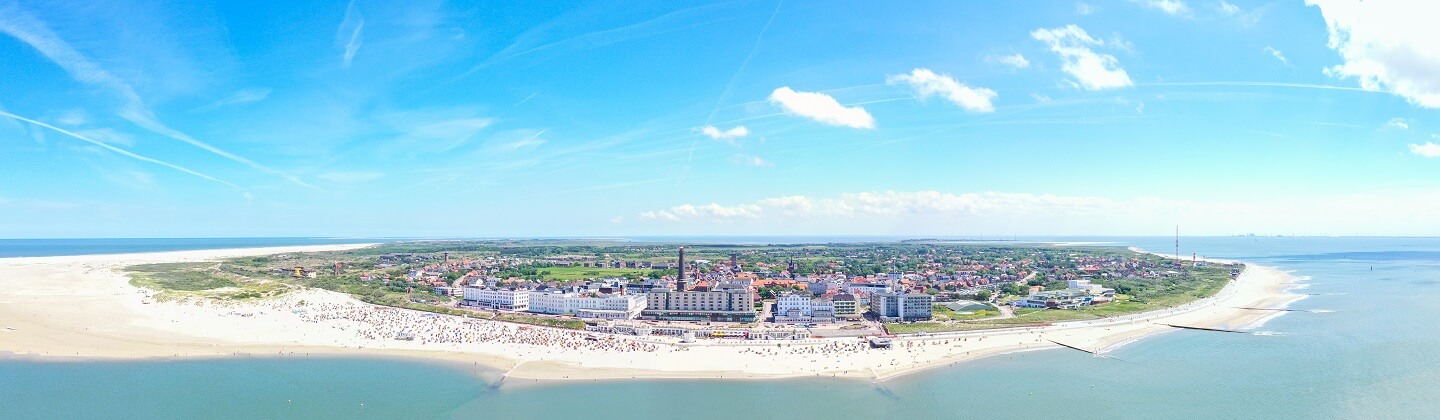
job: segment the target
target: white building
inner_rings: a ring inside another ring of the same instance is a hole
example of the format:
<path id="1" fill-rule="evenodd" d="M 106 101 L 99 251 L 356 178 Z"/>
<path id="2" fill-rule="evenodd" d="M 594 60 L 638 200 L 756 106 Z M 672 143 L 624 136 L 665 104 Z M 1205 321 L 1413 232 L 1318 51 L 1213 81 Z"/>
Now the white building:
<path id="1" fill-rule="evenodd" d="M 643 294 L 602 294 L 598 294 L 575 296 L 568 300 L 577 317 L 584 318 L 615 319 L 633 319 L 639 316 L 647 306 L 647 296 Z"/>
<path id="2" fill-rule="evenodd" d="M 853 294 L 857 292 L 863 292 L 863 294 L 871 296 L 878 294 L 892 292 L 892 287 L 886 283 L 864 283 L 850 282 L 845 287 L 845 291 Z"/>
<path id="3" fill-rule="evenodd" d="M 822 298 L 814 300 L 804 293 L 785 293 L 778 297 L 773 309 L 775 322 L 833 322 L 836 313 L 834 304 L 831 300 Z"/>
<path id="4" fill-rule="evenodd" d="M 583 293 L 566 292 L 558 289 L 529 290 L 529 312 L 559 315 L 575 315 L 582 318 L 619 319 L 632 319 L 638 316 L 647 306 L 646 294 L 610 294 L 589 292 Z"/>
<path id="5" fill-rule="evenodd" d="M 574 310 L 568 304 L 569 298 L 574 296 L 574 293 L 567 293 L 559 289 L 551 288 L 546 289 L 528 291 L 528 311 L 536 313 L 557 315 L 564 314 L 573 314 Z"/>
<path id="6" fill-rule="evenodd" d="M 488 287 L 468 286 L 464 288 L 463 296 L 467 304 L 493 309 L 524 311 L 528 309 L 529 303 L 529 290 L 517 287 Z"/>
<path id="7" fill-rule="evenodd" d="M 906 321 L 927 320 L 931 319 L 933 308 L 933 296 L 925 294 L 909 293 L 882 293 L 874 296 L 871 300 L 871 310 L 883 321 Z"/>

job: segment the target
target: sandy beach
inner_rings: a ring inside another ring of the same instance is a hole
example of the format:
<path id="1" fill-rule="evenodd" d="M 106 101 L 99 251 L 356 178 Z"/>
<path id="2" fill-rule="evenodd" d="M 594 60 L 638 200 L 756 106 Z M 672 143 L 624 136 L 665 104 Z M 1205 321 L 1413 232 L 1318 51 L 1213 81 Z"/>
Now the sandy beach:
<path id="1" fill-rule="evenodd" d="M 368 305 L 339 293 L 310 289 L 267 300 L 236 302 L 147 302 L 146 291 L 133 287 L 119 270 L 127 265 L 157 262 L 202 261 L 238 256 L 350 249 L 368 245 L 359 244 L 0 259 L 0 353 L 19 358 L 152 358 L 319 355 L 363 355 L 434 359 L 499 368 L 510 378 L 576 380 L 624 378 L 767 378 L 816 376 L 882 380 L 920 370 L 1011 352 L 1058 347 L 1057 343 L 1100 353 L 1151 334 L 1175 330 L 1167 324 L 1209 328 L 1249 329 L 1285 312 L 1242 308 L 1280 308 L 1305 296 L 1287 291 L 1298 285 L 1295 278 L 1274 268 L 1250 265 L 1218 295 L 1175 309 L 1102 320 L 1069 322 L 1044 327 L 941 334 L 896 338 L 893 350 L 871 350 L 857 338 L 773 342 L 710 340 L 684 346 L 671 338 L 615 336 L 470 319 Z M 393 339 L 397 332 L 415 335 L 413 342 Z"/>

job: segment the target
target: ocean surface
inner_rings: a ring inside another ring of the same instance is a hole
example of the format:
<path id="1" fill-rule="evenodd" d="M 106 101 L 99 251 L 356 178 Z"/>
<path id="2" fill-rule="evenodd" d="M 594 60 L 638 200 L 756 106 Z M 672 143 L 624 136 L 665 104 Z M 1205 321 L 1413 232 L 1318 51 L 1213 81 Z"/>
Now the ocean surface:
<path id="1" fill-rule="evenodd" d="M 923 372 L 880 383 L 823 378 L 780 380 L 647 380 L 564 383 L 500 380 L 496 371 L 471 366 L 382 359 L 338 358 L 230 359 L 127 362 L 38 362 L 0 358 L 0 418 L 690 418 L 1206 418 L 1433 418 L 1440 410 L 1440 311 L 1440 238 L 1328 238 L 1220 237 L 1181 239 L 1181 253 L 1253 262 L 1278 267 L 1305 278 L 1307 298 L 1290 306 L 1304 310 L 1274 318 L 1248 335 L 1174 330 L 1111 350 L 1109 359 L 1061 349 L 1010 354 Z M 1174 238 L 1009 238 L 1025 241 L 1103 242 L 1173 253 Z M 780 243 L 780 238 L 757 238 L 755 242 Z"/>
<path id="2" fill-rule="evenodd" d="M 91 238 L 41 239 L 0 239 L 0 258 L 135 253 L 213 249 L 316 245 L 387 242 L 385 239 L 347 238 L 275 238 L 252 237 L 248 238 Z"/>

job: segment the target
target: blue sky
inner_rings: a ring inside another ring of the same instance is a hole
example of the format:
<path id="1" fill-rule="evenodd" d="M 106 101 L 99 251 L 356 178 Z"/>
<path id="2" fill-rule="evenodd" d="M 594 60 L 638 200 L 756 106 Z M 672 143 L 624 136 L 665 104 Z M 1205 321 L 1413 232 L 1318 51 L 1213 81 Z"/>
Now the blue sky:
<path id="1" fill-rule="evenodd" d="M 1316 0 L 1311 3 L 1178 0 L 1054 2 L 924 2 L 740 1 L 708 4 L 665 2 L 312 2 L 0 2 L 0 237 L 331 236 L 540 236 L 720 234 L 1105 235 L 1167 234 L 1177 224 L 1196 234 L 1440 235 L 1440 120 L 1440 58 L 1428 3 Z"/>

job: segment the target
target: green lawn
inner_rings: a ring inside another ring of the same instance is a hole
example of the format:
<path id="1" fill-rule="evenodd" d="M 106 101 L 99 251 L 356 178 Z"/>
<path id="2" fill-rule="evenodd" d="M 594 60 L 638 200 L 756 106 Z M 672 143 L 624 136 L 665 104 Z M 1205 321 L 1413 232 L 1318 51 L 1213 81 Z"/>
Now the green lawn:
<path id="1" fill-rule="evenodd" d="M 539 268 L 538 271 L 544 279 L 567 281 L 591 279 L 607 277 L 623 277 L 633 274 L 643 276 L 653 270 L 646 268 L 602 268 L 592 267 L 572 266 L 570 267 L 549 267 Z"/>

